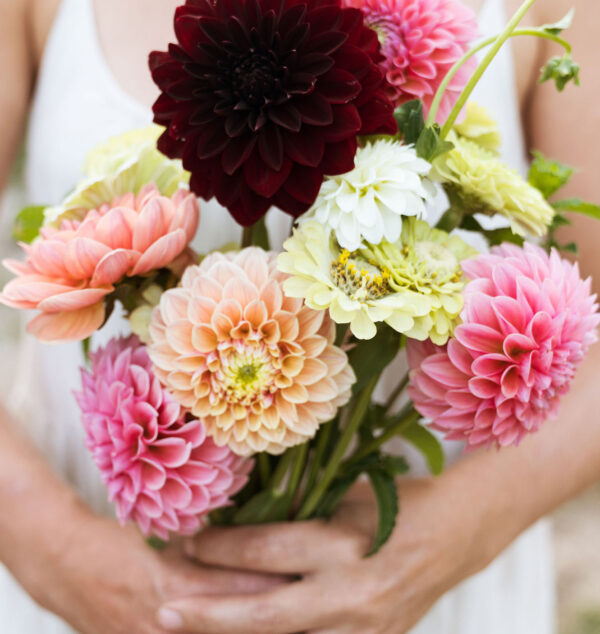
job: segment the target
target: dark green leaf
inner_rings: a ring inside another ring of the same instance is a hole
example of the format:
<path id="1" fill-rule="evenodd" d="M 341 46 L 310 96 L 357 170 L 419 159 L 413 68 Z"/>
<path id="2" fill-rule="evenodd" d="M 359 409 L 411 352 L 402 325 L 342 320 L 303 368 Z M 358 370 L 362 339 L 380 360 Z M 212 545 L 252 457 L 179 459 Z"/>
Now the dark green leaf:
<path id="1" fill-rule="evenodd" d="M 412 444 L 422 453 L 426 460 L 430 470 L 434 475 L 438 475 L 442 472 L 444 465 L 444 454 L 442 446 L 435 436 L 427 429 L 418 423 L 414 423 L 401 433 L 402 437 Z"/>
<path id="2" fill-rule="evenodd" d="M 401 335 L 387 325 L 380 324 L 376 335 L 373 339 L 360 341 L 349 353 L 350 361 L 358 379 L 353 387 L 354 394 L 359 392 L 369 381 L 372 377 L 377 376 L 394 359 L 400 348 Z"/>
<path id="3" fill-rule="evenodd" d="M 563 18 L 555 23 L 543 25 L 541 29 L 553 35 L 558 35 L 564 30 L 570 27 L 574 18 L 575 10 L 573 7 Z"/>
<path id="4" fill-rule="evenodd" d="M 410 468 L 405 458 L 401 456 L 386 455 L 381 456 L 381 465 L 389 474 L 394 476 L 403 474 L 407 472 Z"/>
<path id="5" fill-rule="evenodd" d="M 233 523 L 237 525 L 256 524 L 281 521 L 287 520 L 292 502 L 289 495 L 268 489 L 259 493 L 252 498 L 238 510 L 233 517 Z"/>
<path id="6" fill-rule="evenodd" d="M 522 246 L 524 242 L 523 237 L 513 233 L 510 228 L 501 228 L 490 230 L 484 229 L 477 219 L 470 215 L 464 217 L 459 228 L 476 232 L 485 236 L 490 246 L 498 245 L 507 242 L 513 243 Z"/>
<path id="7" fill-rule="evenodd" d="M 572 198 L 556 202 L 552 204 L 555 210 L 569 211 L 589 216 L 596 219 L 600 219 L 600 206 L 593 203 L 587 202 L 577 198 Z"/>
<path id="8" fill-rule="evenodd" d="M 453 144 L 441 138 L 439 125 L 435 124 L 434 125 L 423 129 L 416 143 L 416 151 L 418 156 L 431 163 L 437 157 L 453 149 Z"/>
<path id="9" fill-rule="evenodd" d="M 530 167 L 528 178 L 530 184 L 535 187 L 547 198 L 549 198 L 560 189 L 568 183 L 574 171 L 572 167 L 547 158 L 541 152 L 533 152 L 534 159 Z"/>
<path id="10" fill-rule="evenodd" d="M 152 548 L 158 551 L 162 551 L 168 546 L 167 542 L 166 542 L 155 536 L 150 536 L 147 540 L 147 544 Z"/>
<path id="11" fill-rule="evenodd" d="M 42 227 L 44 219 L 44 213 L 46 206 L 37 205 L 39 206 L 28 206 L 22 209 L 16 218 L 13 228 L 13 236 L 15 240 L 30 244 L 38 237 L 40 228 Z"/>
<path id="12" fill-rule="evenodd" d="M 370 469 L 368 474 L 375 493 L 378 509 L 378 526 L 374 542 L 370 551 L 367 556 L 377 553 L 390 537 L 394 529 L 399 509 L 397 487 L 394 475 L 385 469 L 379 468 Z"/>
<path id="13" fill-rule="evenodd" d="M 571 57 L 568 53 L 561 57 L 552 57 L 542 69 L 538 83 L 543 83 L 551 79 L 555 81 L 557 89 L 562 92 L 569 81 L 573 81 L 576 86 L 580 85 L 579 75 L 580 67 Z"/>
<path id="14" fill-rule="evenodd" d="M 404 104 L 396 109 L 394 113 L 400 135 L 406 144 L 415 144 L 424 128 L 423 105 L 420 100 L 416 99 Z"/>
<path id="15" fill-rule="evenodd" d="M 465 215 L 465 210 L 461 207 L 457 205 L 451 205 L 449 209 L 444 213 L 436 225 L 437 228 L 447 232 L 450 232 L 462 225 Z"/>
<path id="16" fill-rule="evenodd" d="M 578 247 L 576 243 L 575 242 L 571 242 L 566 244 L 565 244 L 560 247 L 560 250 L 571 253 L 575 255 L 579 254 L 578 253 Z"/>

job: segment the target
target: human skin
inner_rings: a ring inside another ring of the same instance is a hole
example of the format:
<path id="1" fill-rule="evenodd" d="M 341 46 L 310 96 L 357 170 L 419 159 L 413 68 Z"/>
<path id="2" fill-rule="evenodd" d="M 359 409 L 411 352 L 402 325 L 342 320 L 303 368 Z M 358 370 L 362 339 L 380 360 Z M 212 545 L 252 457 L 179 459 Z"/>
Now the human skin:
<path id="1" fill-rule="evenodd" d="M 524 442 L 518 450 L 476 453 L 435 479 L 400 482 L 404 508 L 392 539 L 377 556 L 364 560 L 375 518 L 371 491 L 361 485 L 355 489 L 333 522 L 232 529 L 211 529 L 189 544 L 189 557 L 205 565 L 193 567 L 178 557 L 151 552 L 134 530 L 121 530 L 113 521 L 96 518 L 64 483 L 54 476 L 41 455 L 20 437 L 6 414 L 0 414 L 0 508 L 11 508 L 11 514 L 0 513 L 0 558 L 35 599 L 84 634 L 152 633 L 164 631 L 154 614 L 162 602 L 168 611 L 160 613 L 172 623 L 178 614 L 186 624 L 184 631 L 275 634 L 303 631 L 323 633 L 401 633 L 407 631 L 446 590 L 488 563 L 527 526 L 600 477 L 600 425 L 589 424 L 597 421 L 594 370 L 600 360 L 600 347 L 594 348 L 582 366 L 570 395 L 563 402 L 561 417 Z M 600 78 L 596 70 L 595 44 L 588 25 L 600 23 L 600 5 L 585 0 L 538 0 L 528 21 L 535 23 L 555 21 L 575 3 L 579 14 L 569 37 L 575 44 L 574 56 L 583 66 L 582 88 L 569 88 L 559 95 L 552 86 L 535 86 L 538 69 L 556 50 L 545 42 L 529 40 L 515 43 L 518 86 L 530 146 L 579 167 L 568 194 L 595 199 L 594 170 L 600 159 L 600 148 L 589 141 L 600 128 L 598 109 L 591 106 L 600 98 Z M 44 42 L 56 10 L 56 0 L 0 0 L 0 86 L 0 109 L 4 135 L 0 150 L 0 189 L 6 180 L 21 136 Z M 118 81 L 141 102 L 150 104 L 156 94 L 145 68 L 146 52 L 171 38 L 172 0 L 104 0 L 95 4 L 101 42 Z M 600 225 L 577 219 L 569 237 L 580 242 L 582 269 L 600 280 L 600 260 L 594 247 L 600 235 Z M 303 580 L 266 591 L 281 578 L 242 575 L 238 569 L 301 575 Z M 247 593 L 243 598 L 206 596 L 226 591 Z M 144 15 L 144 29 L 129 29 L 124 25 L 139 23 L 139 15 Z M 214 564 L 232 569 L 230 574 L 216 571 L 205 564 Z M 354 525 L 356 515 L 366 518 L 361 526 Z M 362 513 L 350 513 L 360 503 Z M 508 0 L 509 11 L 519 3 Z"/>

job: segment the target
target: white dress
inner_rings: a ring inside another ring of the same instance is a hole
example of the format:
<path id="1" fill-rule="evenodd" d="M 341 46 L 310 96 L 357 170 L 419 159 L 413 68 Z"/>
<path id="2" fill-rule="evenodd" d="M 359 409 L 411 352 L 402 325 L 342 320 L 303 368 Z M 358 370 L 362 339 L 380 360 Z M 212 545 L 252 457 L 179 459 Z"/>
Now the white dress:
<path id="1" fill-rule="evenodd" d="M 56 202 L 77 183 L 87 150 L 112 135 L 150 123 L 152 113 L 125 93 L 117 83 L 103 57 L 94 22 L 92 0 L 63 0 L 47 43 L 29 122 L 25 173 L 27 201 L 44 204 Z M 416 628 L 412 634 L 553 634 L 553 580 L 547 524 L 541 523 L 526 533 L 487 569 L 444 596 Z M 104 487 L 84 445 L 79 413 L 71 392 L 79 385 L 80 345 L 44 346 L 25 336 L 17 364 L 15 386 L 9 404 L 48 459 L 98 513 L 112 513 Z M 477 100 L 491 108 L 500 122 L 507 157 L 511 164 L 524 169 L 524 156 L 510 51 L 504 51 L 486 75 L 478 91 Z M 56 617 L 38 608 L 0 565 L 0 634 L 67 634 L 73 631 Z M 216 203 L 201 204 L 202 239 L 195 246 L 201 250 L 215 248 L 240 235 L 237 226 Z M 484 34 L 496 32 L 506 23 L 502 0 L 487 0 L 479 18 Z M 281 236 L 288 232 L 289 218 L 279 214 L 268 219 L 272 230 Z M 111 336 L 119 326 L 117 319 L 100 337 L 99 341 Z"/>

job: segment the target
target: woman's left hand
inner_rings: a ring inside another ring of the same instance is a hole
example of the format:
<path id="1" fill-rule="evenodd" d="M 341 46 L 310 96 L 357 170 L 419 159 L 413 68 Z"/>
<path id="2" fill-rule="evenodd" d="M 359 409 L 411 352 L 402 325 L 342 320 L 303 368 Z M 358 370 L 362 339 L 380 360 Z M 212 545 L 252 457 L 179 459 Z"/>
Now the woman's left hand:
<path id="1" fill-rule="evenodd" d="M 403 480 L 400 486 L 401 512 L 392 538 L 376 555 L 366 558 L 376 530 L 377 510 L 369 482 L 357 484 L 330 522 L 316 520 L 305 522 L 229 528 L 210 528 L 188 543 L 188 554 L 202 563 L 261 572 L 288 574 L 300 579 L 267 592 L 239 597 L 202 596 L 169 602 L 159 612 L 160 621 L 168 630 L 208 634 L 292 634 L 300 632 L 316 634 L 400 634 L 408 631 L 442 594 L 485 563 L 485 554 L 476 554 L 473 544 L 480 525 L 468 492 L 445 481 L 445 474 L 436 480 Z"/>

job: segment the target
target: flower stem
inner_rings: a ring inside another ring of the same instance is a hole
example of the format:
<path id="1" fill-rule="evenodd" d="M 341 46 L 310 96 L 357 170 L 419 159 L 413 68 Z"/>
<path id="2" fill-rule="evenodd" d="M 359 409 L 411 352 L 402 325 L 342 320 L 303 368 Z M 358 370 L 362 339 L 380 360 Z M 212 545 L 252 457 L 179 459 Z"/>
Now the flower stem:
<path id="1" fill-rule="evenodd" d="M 348 448 L 363 420 L 369 405 L 372 393 L 378 380 L 379 376 L 374 376 L 354 400 L 350 409 L 351 413 L 345 428 L 342 433 L 321 478 L 313 490 L 309 493 L 298 514 L 296 519 L 301 520 L 308 519 L 317 506 L 329 486 L 337 474 L 340 465 L 346 453 Z"/>
<path id="2" fill-rule="evenodd" d="M 242 235 L 241 246 L 242 249 L 246 248 L 252 245 L 253 235 L 253 226 L 243 227 L 243 231 Z"/>
<path id="3" fill-rule="evenodd" d="M 431 126 L 435 121 L 436 116 L 444 94 L 448 86 L 460 68 L 471 58 L 479 52 L 494 43 L 500 34 L 497 34 L 484 40 L 468 51 L 451 67 L 437 90 L 428 114 L 426 125 Z M 564 47 L 567 52 L 571 53 L 571 45 L 565 40 L 541 28 L 529 28 L 525 29 L 515 29 L 508 37 L 532 36 L 553 41 Z"/>
<path id="4" fill-rule="evenodd" d="M 271 479 L 269 487 L 271 489 L 277 494 L 282 494 L 285 490 L 285 482 L 288 471 L 296 456 L 293 448 L 285 452 L 279 461 L 274 473 Z"/>
<path id="5" fill-rule="evenodd" d="M 385 412 L 388 413 L 395 403 L 408 384 L 409 380 L 409 373 L 407 372 L 403 377 L 390 396 L 386 402 L 385 407 Z"/>
<path id="6" fill-rule="evenodd" d="M 330 439 L 334 427 L 337 423 L 337 419 L 322 425 L 319 431 L 306 482 L 304 489 L 305 492 L 302 501 L 303 504 L 314 487 L 318 476 L 322 466 L 322 461 Z"/>
<path id="7" fill-rule="evenodd" d="M 287 486 L 287 492 L 292 502 L 300 484 L 306 463 L 306 460 L 308 452 L 308 443 L 302 443 L 302 444 L 294 448 L 294 459 L 292 463 L 290 475 Z"/>
<path id="8" fill-rule="evenodd" d="M 268 488 L 271 477 L 271 471 L 270 458 L 268 454 L 263 452 L 258 455 L 257 460 L 258 470 L 261 484 L 263 488 Z"/>
<path id="9" fill-rule="evenodd" d="M 366 456 L 376 451 L 388 441 L 399 434 L 408 427 L 419 419 L 420 415 L 411 407 L 409 411 L 395 423 L 389 427 L 379 436 L 368 443 L 362 446 L 346 461 L 345 466 L 355 463 Z"/>
<path id="10" fill-rule="evenodd" d="M 506 26 L 504 30 L 497 36 L 494 43 L 481 62 L 460 95 L 442 129 L 440 137 L 445 138 L 448 133 L 451 129 L 456 119 L 472 93 L 475 87 L 490 64 L 506 41 L 514 31 L 527 12 L 537 0 L 525 0 Z"/>

